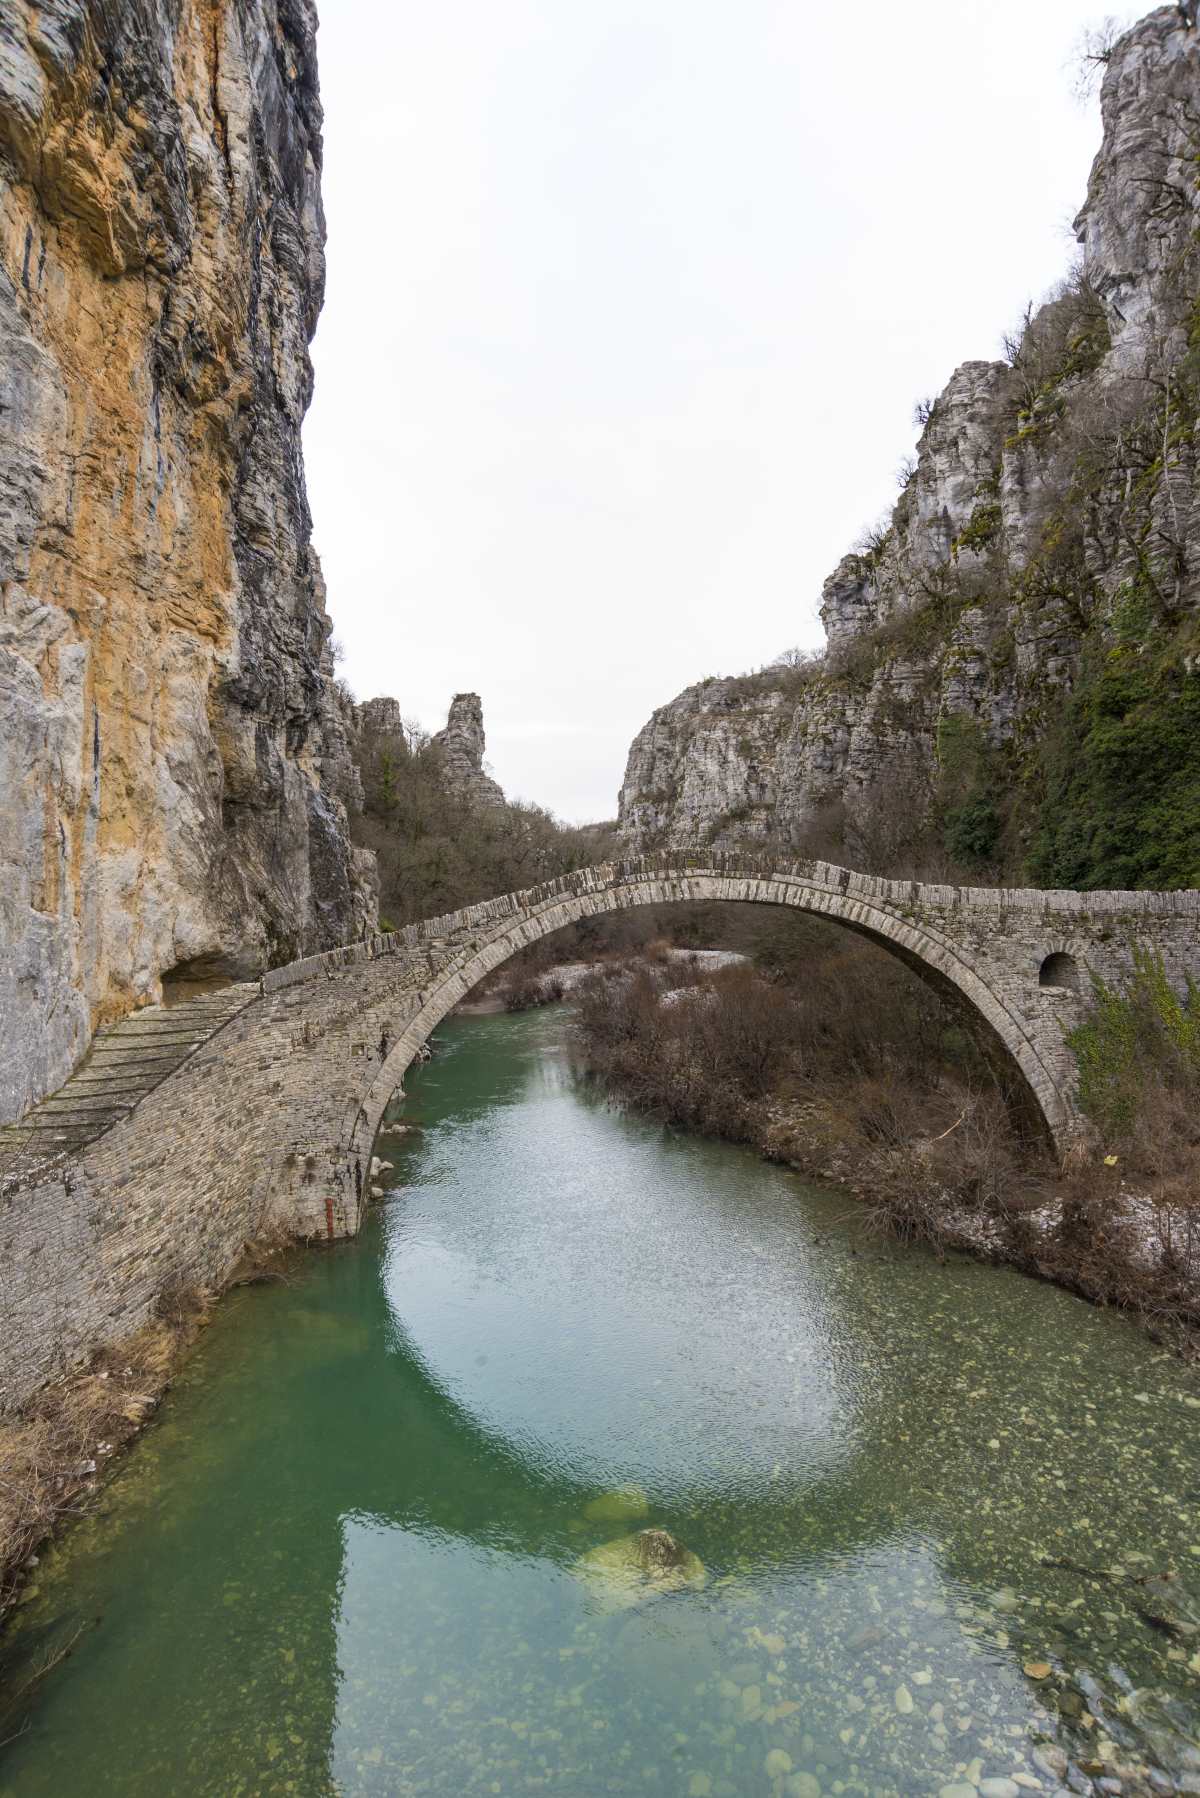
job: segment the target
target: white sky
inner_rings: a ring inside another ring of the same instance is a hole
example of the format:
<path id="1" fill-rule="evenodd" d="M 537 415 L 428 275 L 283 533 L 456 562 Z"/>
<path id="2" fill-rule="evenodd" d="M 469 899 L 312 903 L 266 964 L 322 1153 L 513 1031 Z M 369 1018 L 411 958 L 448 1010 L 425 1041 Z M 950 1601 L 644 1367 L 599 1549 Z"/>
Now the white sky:
<path id="1" fill-rule="evenodd" d="M 761 665 L 792 644 L 818 644 L 820 585 L 864 525 L 895 500 L 895 468 L 913 446 L 912 401 L 943 386 L 960 360 L 996 355 L 1000 331 L 1064 272 L 1073 249 L 1068 233 L 1099 138 L 1098 110 L 1071 97 L 1070 48 L 1095 14 L 1083 0 L 915 0 L 910 6 L 750 0 L 324 0 L 319 45 L 326 128 L 329 295 L 315 346 L 317 389 L 305 436 L 311 502 L 345 674 L 360 699 L 387 692 L 427 728 L 440 728 L 453 691 L 482 693 L 490 763 L 510 795 L 535 799 L 569 819 L 612 817 L 629 742 L 654 708 L 700 677 Z"/>

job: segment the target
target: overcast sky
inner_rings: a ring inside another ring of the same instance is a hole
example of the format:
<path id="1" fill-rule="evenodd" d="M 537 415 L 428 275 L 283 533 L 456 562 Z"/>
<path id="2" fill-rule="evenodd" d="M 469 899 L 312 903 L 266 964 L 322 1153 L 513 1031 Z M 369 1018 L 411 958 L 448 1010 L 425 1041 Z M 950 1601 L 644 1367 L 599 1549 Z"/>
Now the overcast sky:
<path id="1" fill-rule="evenodd" d="M 455 690 L 482 693 L 490 764 L 507 790 L 574 820 L 612 816 L 629 743 L 653 709 L 705 674 L 743 672 L 795 644 L 818 644 L 821 583 L 863 527 L 895 500 L 895 469 L 913 445 L 912 402 L 942 387 L 959 361 L 996 355 L 1001 331 L 1064 272 L 1074 250 L 1069 231 L 1099 138 L 1099 110 L 1072 97 L 1069 51 L 1096 12 L 1075 0 L 916 0 L 909 6 L 752 0 L 324 0 L 319 45 L 326 122 L 327 302 L 315 345 L 317 390 L 305 435 L 310 494 L 345 676 L 359 698 L 393 694 L 407 715 L 436 730 Z"/>

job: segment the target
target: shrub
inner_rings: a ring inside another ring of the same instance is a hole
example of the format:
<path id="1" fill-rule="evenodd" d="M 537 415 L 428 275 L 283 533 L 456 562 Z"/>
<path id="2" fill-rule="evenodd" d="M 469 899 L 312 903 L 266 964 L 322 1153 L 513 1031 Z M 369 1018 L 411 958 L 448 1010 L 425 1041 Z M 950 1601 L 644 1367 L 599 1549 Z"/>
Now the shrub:
<path id="1" fill-rule="evenodd" d="M 1148 888 L 1162 891 L 1200 885 L 1200 673 L 1190 670 L 1178 644 L 1153 628 L 1142 643 L 1123 641 L 1106 650 L 1096 646 L 1089 652 L 1061 724 L 1046 745 L 1044 790 L 1031 860 L 1032 876 L 1044 885 L 1082 890 Z"/>
<path id="2" fill-rule="evenodd" d="M 1094 978 L 1094 1005 L 1090 1017 L 1072 1031 L 1068 1039 L 1079 1067 L 1079 1102 L 1109 1145 L 1125 1145 L 1141 1164 L 1155 1163 L 1149 1170 L 1165 1174 L 1177 1168 L 1190 1178 L 1200 1131 L 1200 993 L 1189 975 L 1183 998 L 1170 985 L 1160 954 L 1135 945 L 1131 973 L 1116 987 Z"/>
<path id="3" fill-rule="evenodd" d="M 994 800 L 990 795 L 977 793 L 961 805 L 947 812 L 944 827 L 944 840 L 947 851 L 953 860 L 967 864 L 986 864 L 992 860 L 996 852 L 1002 828 L 1001 816 Z"/>
<path id="4" fill-rule="evenodd" d="M 974 871 L 995 861 L 1003 828 L 1003 817 L 996 796 L 1002 785 L 996 756 L 977 720 L 958 714 L 948 714 L 939 721 L 936 742 L 938 769 L 938 807 L 945 849 L 952 862 Z"/>

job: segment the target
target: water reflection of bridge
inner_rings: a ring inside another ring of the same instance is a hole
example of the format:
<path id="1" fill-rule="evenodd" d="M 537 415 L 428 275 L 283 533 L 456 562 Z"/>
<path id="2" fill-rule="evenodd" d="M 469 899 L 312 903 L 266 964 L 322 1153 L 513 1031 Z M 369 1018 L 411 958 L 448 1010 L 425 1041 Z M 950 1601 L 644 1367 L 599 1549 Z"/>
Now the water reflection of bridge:
<path id="1" fill-rule="evenodd" d="M 100 1636 L 96 1674 L 70 1691 L 101 1742 L 112 1688 L 158 1692 L 181 1628 L 190 1640 L 184 1668 L 203 1667 L 203 1689 L 179 1692 L 178 1763 L 162 1768 L 162 1789 L 187 1789 L 216 1729 L 253 1789 L 266 1790 L 281 1765 L 305 1792 L 330 1792 L 339 1719 L 349 1740 L 356 1723 L 354 1681 L 386 1678 L 388 1605 L 405 1606 L 405 1581 L 429 1573 L 461 1594 L 548 1562 L 563 1570 L 585 1549 L 628 1526 L 584 1520 L 598 1484 L 560 1439 L 533 1441 L 510 1411 L 488 1405 L 422 1325 L 415 1300 L 424 1271 L 405 1246 L 404 1217 L 422 1182 L 434 1177 L 442 1154 L 436 1132 L 394 1156 L 408 1199 L 370 1222 L 393 1242 L 392 1258 L 355 1250 L 312 1260 L 295 1288 L 267 1289 L 234 1301 L 197 1363 L 198 1382 L 139 1450 L 161 1462 L 161 1499 L 127 1529 L 129 1571 L 142 1575 L 143 1525 L 207 1544 L 194 1569 L 156 1549 L 148 1567 L 170 1571 L 170 1589 L 135 1631 Z M 731 1156 L 729 1169 L 695 1182 L 694 1211 L 671 1212 L 677 1236 L 687 1241 L 702 1222 L 721 1251 L 720 1277 L 742 1281 L 751 1258 L 770 1269 L 779 1313 L 797 1314 L 797 1349 L 812 1356 L 815 1401 L 839 1411 L 812 1434 L 836 1439 L 837 1453 L 780 1454 L 780 1477 L 655 1481 L 646 1473 L 654 1521 L 674 1530 L 721 1576 L 740 1560 L 748 1521 L 755 1546 L 748 1579 L 768 1586 L 779 1563 L 802 1566 L 807 1579 L 848 1585 L 862 1607 L 879 1572 L 919 1559 L 931 1593 L 995 1576 L 995 1549 L 977 1540 L 984 1517 L 1010 1533 L 1013 1501 L 1036 1532 L 1040 1497 L 1025 1439 L 1055 1434 L 1054 1404 L 1022 1410 L 1039 1392 L 1022 1371 L 1009 1402 L 1005 1369 L 1024 1346 L 1019 1327 L 1004 1318 L 1004 1293 L 1025 1285 L 991 1270 L 965 1266 L 953 1276 L 888 1257 L 858 1240 L 839 1200 L 806 1209 L 755 1203 L 723 1176 L 740 1164 L 794 1192 L 794 1177 L 713 1145 L 654 1137 L 662 1161 Z M 479 1114 L 510 1114 L 523 1132 L 518 1097 L 529 1067 L 496 1054 Z M 919 1353 L 889 1303 L 907 1267 L 934 1295 Z M 995 1373 L 988 1423 L 1016 1443 L 1016 1480 L 981 1442 L 967 1391 Z M 720 1617 L 729 1596 L 715 1581 L 704 1593 L 665 1601 L 662 1617 Z M 264 1762 L 264 1717 L 294 1720 L 279 1763 Z M 785 1399 L 753 1419 L 769 1470 Z M 496 1241 L 533 1227 L 504 1205 L 496 1208 Z M 1080 1310 L 1068 1297 L 1037 1289 L 1038 1316 L 1050 1327 L 1055 1307 Z M 711 1339 L 696 1362 L 698 1379 L 720 1369 L 719 1346 Z M 745 1403 L 745 1368 L 730 1372 L 727 1404 Z M 1016 1632 L 1005 1677 L 1020 1681 Z M 971 1301 L 973 1281 L 988 1282 L 988 1305 Z M 1137 1480 L 1127 1483 L 1131 1527 L 1139 1498 Z M 455 1202 L 440 1186 L 426 1205 Z M 1052 1344 L 1039 1343 L 1038 1360 L 1053 1363 Z M 476 1587 L 453 1572 L 472 1563 Z M 427 1087 L 420 1108 L 437 1124 Z M 481 1315 L 479 1347 L 491 1346 Z"/>

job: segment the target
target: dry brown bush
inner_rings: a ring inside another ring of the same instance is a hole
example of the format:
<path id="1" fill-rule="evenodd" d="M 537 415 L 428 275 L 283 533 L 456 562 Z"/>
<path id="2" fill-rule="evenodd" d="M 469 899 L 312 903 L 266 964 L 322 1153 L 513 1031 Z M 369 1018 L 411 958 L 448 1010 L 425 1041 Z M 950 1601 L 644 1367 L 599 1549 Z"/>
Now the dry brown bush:
<path id="1" fill-rule="evenodd" d="M 906 1241 L 925 1241 L 939 1249 L 958 1239 L 973 1217 L 997 1218 L 1009 1230 L 1031 1205 L 1045 1202 L 1038 1180 L 1038 1156 L 1016 1131 L 1011 1111 L 998 1088 L 949 1080 L 919 1105 L 892 1082 L 879 1083 L 881 1090 L 869 1096 L 860 1084 L 853 1092 L 862 1137 L 858 1183 L 867 1200 L 866 1221 L 875 1231 Z M 944 1128 L 917 1135 L 917 1120 L 929 1121 L 943 1106 L 957 1113 Z M 862 1104 L 867 1095 L 875 1102 L 868 1108 Z"/>
<path id="2" fill-rule="evenodd" d="M 105 1461 L 137 1430 L 158 1401 L 183 1347 L 195 1335 L 209 1308 L 209 1295 L 177 1283 L 164 1293 L 155 1320 L 123 1342 L 102 1352 L 87 1371 L 51 1384 L 22 1415 L 0 1421 L 0 1616 L 11 1602 L 37 1545 L 64 1520 L 85 1511 L 92 1502 Z"/>
<path id="3" fill-rule="evenodd" d="M 676 964 L 665 977 L 643 965 L 587 983 L 580 993 L 578 1057 L 631 1105 L 683 1126 L 758 1144 L 768 1153 L 818 1171 L 853 1170 L 853 1184 L 871 1197 L 880 1226 L 891 1213 L 897 1234 L 937 1234 L 922 1220 L 938 1208 L 996 1205 L 1021 1156 L 1005 1101 L 963 1025 L 917 978 L 873 948 L 842 936 L 815 938 L 821 946 L 786 977 L 739 965 L 706 975 Z"/>
<path id="4" fill-rule="evenodd" d="M 515 1013 L 537 1008 L 563 999 L 565 991 L 564 983 L 551 972 L 532 974 L 506 985 L 503 990 L 504 1007 L 507 1011 Z"/>
<path id="5" fill-rule="evenodd" d="M 1058 1170 L 1021 1102 L 1020 1084 L 973 1034 L 969 1021 L 893 958 L 835 926 L 758 907 L 695 908 L 685 927 L 690 940 L 743 951 L 758 964 L 708 975 L 676 959 L 658 967 L 614 956 L 580 994 L 576 1057 L 630 1106 L 684 1127 L 752 1143 L 770 1157 L 850 1188 L 863 1202 L 867 1226 L 909 1241 L 982 1247 L 1102 1303 L 1129 1308 L 1158 1337 L 1178 1349 L 1189 1349 L 1200 1333 L 1200 1114 L 1191 1085 L 1162 1079 L 1146 1083 L 1146 1100 L 1111 1167 L 1082 1153 Z M 1122 1197 L 1123 1178 L 1139 1197 Z"/>

